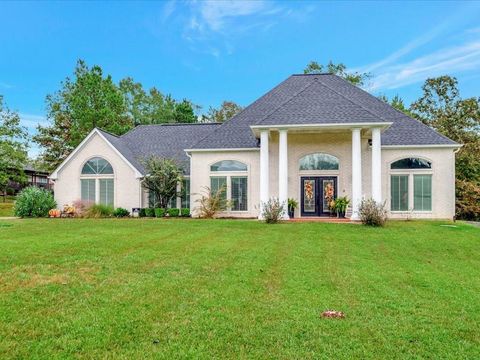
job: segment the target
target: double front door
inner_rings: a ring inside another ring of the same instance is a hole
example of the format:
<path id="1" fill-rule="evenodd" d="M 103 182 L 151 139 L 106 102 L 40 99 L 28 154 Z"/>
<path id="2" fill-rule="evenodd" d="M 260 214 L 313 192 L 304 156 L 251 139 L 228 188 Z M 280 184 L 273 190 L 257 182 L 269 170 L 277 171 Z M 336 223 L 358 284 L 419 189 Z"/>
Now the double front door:
<path id="1" fill-rule="evenodd" d="M 314 177 L 301 177 L 301 216 L 330 216 L 330 204 L 337 196 L 337 177 L 333 176 L 318 176 Z"/>

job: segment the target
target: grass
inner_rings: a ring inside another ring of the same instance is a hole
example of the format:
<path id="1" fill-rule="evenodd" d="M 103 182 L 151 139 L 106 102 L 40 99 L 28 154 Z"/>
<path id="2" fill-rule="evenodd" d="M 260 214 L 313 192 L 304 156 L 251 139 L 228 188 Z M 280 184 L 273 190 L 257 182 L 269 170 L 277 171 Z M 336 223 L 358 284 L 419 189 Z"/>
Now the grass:
<path id="1" fill-rule="evenodd" d="M 0 217 L 11 217 L 15 215 L 13 213 L 14 197 L 8 196 L 6 198 L 6 202 L 3 202 L 3 198 L 4 197 L 0 196 Z"/>
<path id="2" fill-rule="evenodd" d="M 110 220 L 45 219 L 0 221 L 0 358 L 103 358 L 122 359 L 145 358 L 281 358 L 389 359 L 406 358 L 480 358 L 480 229 L 460 223 L 457 227 L 444 227 L 442 222 L 392 222 L 384 229 L 368 228 L 360 225 L 305 223 L 268 225 L 252 221 L 162 220 L 148 219 Z M 346 319 L 324 319 L 319 315 L 326 309 L 345 311 Z"/>

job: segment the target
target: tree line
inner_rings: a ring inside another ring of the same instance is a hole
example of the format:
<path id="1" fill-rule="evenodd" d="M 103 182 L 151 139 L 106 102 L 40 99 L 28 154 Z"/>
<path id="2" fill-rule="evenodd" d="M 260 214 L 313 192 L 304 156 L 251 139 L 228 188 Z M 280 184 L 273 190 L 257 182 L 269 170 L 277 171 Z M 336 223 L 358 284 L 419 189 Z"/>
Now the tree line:
<path id="1" fill-rule="evenodd" d="M 187 99 L 178 100 L 154 87 L 146 91 L 142 84 L 129 77 L 120 80 L 118 84 L 97 65 L 90 67 L 80 59 L 76 65 L 72 78 L 68 77 L 62 82 L 59 90 L 46 96 L 46 103 L 48 126 L 37 126 L 37 134 L 31 139 L 43 149 L 36 163 L 46 170 L 51 171 L 60 164 L 93 128 L 97 127 L 119 136 L 138 125 L 146 124 L 209 122 L 225 122 L 243 109 L 233 101 L 224 101 L 219 108 L 210 107 L 206 114 L 198 115 L 201 108 Z M 457 216 L 468 219 L 480 219 L 480 134 L 480 97 L 462 98 L 458 88 L 458 82 L 455 77 L 445 75 L 426 80 L 422 87 L 422 96 L 407 107 L 400 95 L 390 98 L 380 96 L 381 100 L 463 145 L 456 157 Z M 20 124 L 20 116 L 5 105 L 0 94 L 0 192 L 4 193 L 10 181 L 24 181 L 23 167 L 27 161 L 28 133 Z M 324 65 L 312 60 L 304 69 L 305 74 L 325 72 L 335 74 L 358 86 L 365 86 L 372 74 L 349 71 L 345 64 L 330 62 Z"/>

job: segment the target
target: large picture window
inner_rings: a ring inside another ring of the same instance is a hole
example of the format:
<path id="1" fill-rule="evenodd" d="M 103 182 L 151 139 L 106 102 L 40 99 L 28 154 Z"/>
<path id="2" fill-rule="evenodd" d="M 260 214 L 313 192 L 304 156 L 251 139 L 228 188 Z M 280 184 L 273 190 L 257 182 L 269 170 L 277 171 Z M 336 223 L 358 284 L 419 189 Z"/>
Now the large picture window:
<path id="1" fill-rule="evenodd" d="M 398 160 L 391 164 L 391 179 L 390 183 L 391 199 L 391 211 L 432 211 L 432 175 L 431 171 L 432 165 L 430 161 L 416 157 L 411 157 Z"/>
<path id="2" fill-rule="evenodd" d="M 247 165 L 241 162 L 234 160 L 222 160 L 210 166 L 211 175 L 210 178 L 210 187 L 212 194 L 215 194 L 218 190 L 223 188 L 224 190 L 222 194 L 223 199 L 228 200 L 230 205 L 229 211 L 248 211 L 248 182 Z"/>
<path id="3" fill-rule="evenodd" d="M 414 210 L 421 211 L 432 211 L 432 182 L 431 175 L 413 175 L 414 183 Z"/>
<path id="4" fill-rule="evenodd" d="M 113 168 L 109 162 L 102 158 L 98 157 L 94 157 L 87 161 L 82 168 L 80 177 L 81 189 L 81 200 L 110 206 L 114 207 L 114 189 Z"/>
<path id="5" fill-rule="evenodd" d="M 408 211 L 408 175 L 391 175 L 391 211 Z"/>

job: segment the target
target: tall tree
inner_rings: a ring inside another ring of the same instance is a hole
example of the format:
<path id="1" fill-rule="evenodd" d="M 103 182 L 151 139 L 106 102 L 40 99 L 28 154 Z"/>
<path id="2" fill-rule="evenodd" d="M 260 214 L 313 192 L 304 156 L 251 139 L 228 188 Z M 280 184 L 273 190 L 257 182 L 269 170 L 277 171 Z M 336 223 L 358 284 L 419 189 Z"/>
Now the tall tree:
<path id="1" fill-rule="evenodd" d="M 306 74 L 313 74 L 324 73 L 324 72 L 337 75 L 343 78 L 348 81 L 354 85 L 359 86 L 363 86 L 367 80 L 371 78 L 371 74 L 367 73 L 354 72 L 348 71 L 346 65 L 342 63 L 335 64 L 330 60 L 327 65 L 320 64 L 316 61 L 312 61 L 305 67 L 304 72 Z"/>
<path id="2" fill-rule="evenodd" d="M 206 120 L 213 122 L 226 122 L 241 111 L 244 109 L 241 106 L 232 101 L 223 101 L 221 105 L 218 109 L 210 107 L 207 115 L 206 116 Z"/>
<path id="3" fill-rule="evenodd" d="M 457 187 L 457 214 L 462 217 L 470 219 L 480 219 L 480 155 L 480 98 L 473 97 L 464 99 L 460 97 L 457 79 L 449 76 L 442 76 L 437 78 L 427 79 L 422 88 L 424 95 L 411 105 L 412 114 L 426 124 L 459 143 L 464 145 L 457 154 L 456 163 Z"/>
<path id="4" fill-rule="evenodd" d="M 162 94 L 159 90 L 154 87 L 147 92 L 140 83 L 135 82 L 132 78 L 125 78 L 119 82 L 120 91 L 122 92 L 126 107 L 127 115 L 135 125 L 144 124 L 179 123 L 187 123 L 196 122 L 195 109 L 198 108 L 189 101 L 185 99 L 179 102 L 174 99 L 169 95 Z"/>
<path id="5" fill-rule="evenodd" d="M 22 183 L 26 181 L 26 177 L 24 173 L 24 168 L 28 160 L 27 152 L 28 146 L 28 134 L 26 129 L 20 125 L 20 118 L 18 113 L 11 111 L 8 107 L 3 104 L 3 98 L 0 94 L 0 190 L 3 196 L 3 200 L 5 203 L 5 198 L 10 182 L 15 182 Z"/>
<path id="6" fill-rule="evenodd" d="M 55 93 L 47 96 L 47 117 L 50 122 L 48 126 L 37 126 L 38 134 L 33 138 L 44 150 L 41 157 L 51 170 L 60 164 L 68 155 L 85 137 L 93 128 L 98 127 L 115 134 L 120 135 L 132 128 L 134 124 L 126 114 L 126 108 L 122 94 L 109 75 L 104 76 L 102 69 L 98 66 L 88 67 L 84 61 L 79 60 L 75 69 L 73 80 L 67 77 L 62 84 L 62 88 Z"/>
<path id="7" fill-rule="evenodd" d="M 397 94 L 391 100 L 386 96 L 381 94 L 378 98 L 383 101 L 389 104 L 396 109 L 411 117 L 414 117 L 413 113 L 410 111 L 409 107 L 406 106 L 403 99 Z"/>

